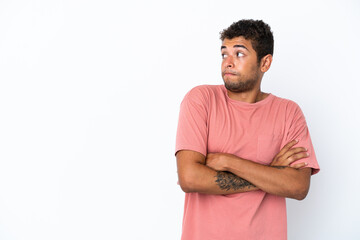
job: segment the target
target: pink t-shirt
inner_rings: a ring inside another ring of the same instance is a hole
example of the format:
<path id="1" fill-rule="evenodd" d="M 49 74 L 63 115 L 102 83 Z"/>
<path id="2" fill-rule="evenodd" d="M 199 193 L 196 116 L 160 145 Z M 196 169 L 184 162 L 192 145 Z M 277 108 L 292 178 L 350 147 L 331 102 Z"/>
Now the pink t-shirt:
<path id="1" fill-rule="evenodd" d="M 205 156 L 209 153 L 229 153 L 261 164 L 268 165 L 285 144 L 295 139 L 299 139 L 297 146 L 307 147 L 310 156 L 305 159 L 300 159 L 293 164 L 306 161 L 314 174 L 318 172 L 319 168 L 303 113 L 297 104 L 291 101 L 277 97 L 271 94 L 261 101 L 252 104 L 234 100 L 228 97 L 226 88 L 222 85 L 203 85 L 194 88 L 188 92 L 181 104 L 176 142 L 176 152 L 180 150 L 191 150 L 199 152 Z M 266 193 L 260 190 L 251 192 L 223 195 L 215 195 L 196 193 L 186 193 L 182 233 L 182 240 L 206 240 L 273 239 L 280 240 L 287 239 L 286 203 L 285 198 Z"/>

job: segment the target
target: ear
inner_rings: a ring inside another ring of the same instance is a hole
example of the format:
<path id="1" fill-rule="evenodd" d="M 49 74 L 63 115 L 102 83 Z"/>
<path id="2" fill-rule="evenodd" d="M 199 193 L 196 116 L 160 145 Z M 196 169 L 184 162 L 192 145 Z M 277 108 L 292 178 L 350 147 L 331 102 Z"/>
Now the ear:
<path id="1" fill-rule="evenodd" d="M 272 56 L 273 55 L 269 54 L 265 56 L 261 59 L 260 66 L 261 73 L 262 72 L 264 73 L 268 71 L 271 65 L 272 61 Z"/>

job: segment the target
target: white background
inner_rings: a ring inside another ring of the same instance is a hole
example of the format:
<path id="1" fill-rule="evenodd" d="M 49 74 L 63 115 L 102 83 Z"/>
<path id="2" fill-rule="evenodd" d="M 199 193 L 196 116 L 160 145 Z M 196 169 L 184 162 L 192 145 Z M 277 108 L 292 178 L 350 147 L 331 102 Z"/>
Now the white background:
<path id="1" fill-rule="evenodd" d="M 288 200 L 288 239 L 359 239 L 360 187 L 359 127 L 360 117 L 359 105 L 360 7 L 359 1 L 208 1 L 98 1 L 80 0 L 46 1 L 19 1 L 1 0 L 0 5 L 0 240 L 95 239 L 180 239 L 184 194 L 176 183 L 177 177 L 174 149 L 179 105 L 186 92 L 195 86 L 202 84 L 222 84 L 220 72 L 220 47 L 219 32 L 241 18 L 262 19 L 272 27 L 275 39 L 274 61 L 270 70 L 264 77 L 262 90 L 296 101 L 301 107 L 307 119 L 321 171 L 313 177 L 308 197 L 302 201 Z"/>

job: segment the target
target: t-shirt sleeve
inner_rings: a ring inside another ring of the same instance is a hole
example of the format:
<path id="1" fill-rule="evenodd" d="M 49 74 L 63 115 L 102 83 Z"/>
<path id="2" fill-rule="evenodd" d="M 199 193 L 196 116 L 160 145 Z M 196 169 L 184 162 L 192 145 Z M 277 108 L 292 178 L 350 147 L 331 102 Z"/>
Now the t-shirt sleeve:
<path id="1" fill-rule="evenodd" d="M 308 149 L 309 157 L 297 160 L 290 165 L 305 162 L 309 163 L 306 167 L 312 167 L 312 175 L 318 173 L 320 170 L 316 157 L 315 153 L 306 121 L 306 120 L 302 111 L 296 103 L 292 102 L 289 113 L 288 117 L 289 129 L 285 142 L 283 142 L 282 147 L 289 142 L 298 138 L 299 142 L 293 147 L 304 147 Z"/>
<path id="2" fill-rule="evenodd" d="M 205 93 L 201 91 L 197 87 L 188 92 L 185 96 L 180 106 L 180 110 L 177 130 L 176 141 L 175 154 L 181 150 L 190 150 L 198 152 L 206 156 L 207 154 L 207 104 L 206 97 Z"/>

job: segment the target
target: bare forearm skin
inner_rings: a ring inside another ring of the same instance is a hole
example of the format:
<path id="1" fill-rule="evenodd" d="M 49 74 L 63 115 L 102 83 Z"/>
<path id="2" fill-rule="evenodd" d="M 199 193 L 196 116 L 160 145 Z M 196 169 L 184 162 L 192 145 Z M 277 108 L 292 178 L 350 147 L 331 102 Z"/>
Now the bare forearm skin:
<path id="1" fill-rule="evenodd" d="M 301 200 L 305 198 L 308 192 L 310 181 L 311 168 L 296 169 L 289 167 L 281 167 L 267 166 L 236 157 L 231 157 L 226 163 L 225 169 L 230 172 L 252 183 L 265 192 L 279 196 Z"/>
<path id="2" fill-rule="evenodd" d="M 241 178 L 230 172 L 216 171 L 208 167 L 201 163 L 195 163 L 192 167 L 185 170 L 186 174 L 179 174 L 180 178 L 179 179 L 180 185 L 184 192 L 197 192 L 207 194 L 231 194 L 259 190 L 256 186 L 246 180 Z"/>

